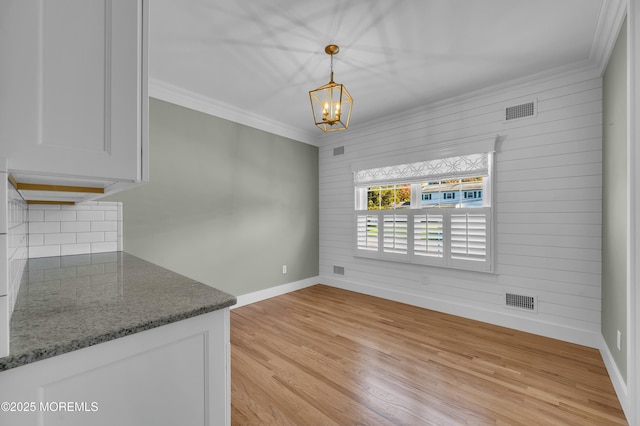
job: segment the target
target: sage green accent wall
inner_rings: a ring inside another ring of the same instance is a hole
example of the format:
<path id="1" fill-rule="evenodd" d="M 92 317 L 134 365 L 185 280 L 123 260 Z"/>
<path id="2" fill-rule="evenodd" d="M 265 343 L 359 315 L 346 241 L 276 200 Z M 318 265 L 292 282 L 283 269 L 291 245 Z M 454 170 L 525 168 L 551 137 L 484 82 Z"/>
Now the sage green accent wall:
<path id="1" fill-rule="evenodd" d="M 628 187 L 627 172 L 627 42 L 626 20 L 619 35 L 604 75 L 603 90 L 603 182 L 602 255 L 602 299 L 601 324 L 603 336 L 622 376 L 626 382 L 627 370 L 627 236 Z M 621 332 L 621 351 L 617 349 L 617 330 Z"/>
<path id="2" fill-rule="evenodd" d="M 299 142 L 162 101 L 150 99 L 150 182 L 104 199 L 123 202 L 124 251 L 235 295 L 241 295 L 316 276 L 319 270 L 318 147 Z M 281 269 L 286 263 L 288 271 L 285 276 Z"/>

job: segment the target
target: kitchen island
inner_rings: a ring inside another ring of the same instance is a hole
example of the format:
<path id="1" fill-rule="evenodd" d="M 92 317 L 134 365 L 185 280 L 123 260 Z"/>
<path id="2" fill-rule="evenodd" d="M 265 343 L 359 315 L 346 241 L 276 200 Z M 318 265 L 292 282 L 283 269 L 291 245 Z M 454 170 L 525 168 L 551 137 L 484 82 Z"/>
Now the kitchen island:
<path id="1" fill-rule="evenodd" d="M 122 425 L 229 424 L 229 307 L 236 303 L 235 297 L 123 252 L 29 259 L 10 325 L 10 355 L 0 359 L 0 424 L 23 425 Z"/>

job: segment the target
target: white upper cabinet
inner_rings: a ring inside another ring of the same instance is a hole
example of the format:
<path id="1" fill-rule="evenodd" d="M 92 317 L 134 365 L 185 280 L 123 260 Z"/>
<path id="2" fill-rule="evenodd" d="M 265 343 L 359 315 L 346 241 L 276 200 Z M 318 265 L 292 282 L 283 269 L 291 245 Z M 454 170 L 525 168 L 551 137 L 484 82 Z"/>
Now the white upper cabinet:
<path id="1" fill-rule="evenodd" d="M 3 0 L 0 5 L 0 157 L 7 157 L 10 171 L 83 178 L 96 178 L 121 181 L 138 182 L 147 180 L 147 31 L 148 3 L 144 0 Z"/>

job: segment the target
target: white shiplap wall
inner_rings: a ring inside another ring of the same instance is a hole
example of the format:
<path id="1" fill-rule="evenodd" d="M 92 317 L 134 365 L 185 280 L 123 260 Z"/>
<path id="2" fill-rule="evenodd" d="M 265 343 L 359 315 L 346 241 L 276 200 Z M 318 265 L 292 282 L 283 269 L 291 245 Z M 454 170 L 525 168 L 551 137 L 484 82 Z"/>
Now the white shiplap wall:
<path id="1" fill-rule="evenodd" d="M 596 347 L 600 328 L 601 234 L 602 81 L 595 72 L 585 70 L 499 89 L 461 101 L 413 111 L 409 114 L 365 129 L 352 128 L 331 138 L 325 138 L 320 150 L 320 274 L 325 283 L 454 314 Z M 487 135 L 501 135 L 497 146 L 494 208 L 495 224 L 495 274 L 478 273 L 357 258 L 353 257 L 353 190 L 351 163 L 387 158 L 401 152 L 421 153 L 428 145 Z M 518 311 L 504 307 L 504 292 L 538 296 L 538 313 Z M 504 108 L 537 99 L 536 117 L 504 122 Z M 345 276 L 333 274 L 333 265 L 345 267 Z M 333 157 L 333 147 L 344 146 L 345 154 Z"/>

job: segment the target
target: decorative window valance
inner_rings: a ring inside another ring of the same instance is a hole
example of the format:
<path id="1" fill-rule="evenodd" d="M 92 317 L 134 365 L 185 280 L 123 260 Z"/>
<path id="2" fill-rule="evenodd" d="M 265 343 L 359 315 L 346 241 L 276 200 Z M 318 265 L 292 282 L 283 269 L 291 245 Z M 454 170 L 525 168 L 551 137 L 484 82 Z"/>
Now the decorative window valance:
<path id="1" fill-rule="evenodd" d="M 440 178 L 445 178 L 449 179 L 459 177 L 488 175 L 489 162 L 488 157 L 488 153 L 476 153 L 405 164 L 381 167 L 362 170 L 354 171 L 354 183 L 357 184 L 387 183 L 401 181 L 405 182 L 423 179 L 436 180 Z"/>

